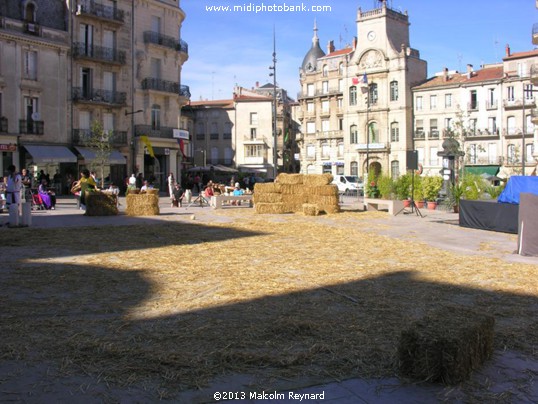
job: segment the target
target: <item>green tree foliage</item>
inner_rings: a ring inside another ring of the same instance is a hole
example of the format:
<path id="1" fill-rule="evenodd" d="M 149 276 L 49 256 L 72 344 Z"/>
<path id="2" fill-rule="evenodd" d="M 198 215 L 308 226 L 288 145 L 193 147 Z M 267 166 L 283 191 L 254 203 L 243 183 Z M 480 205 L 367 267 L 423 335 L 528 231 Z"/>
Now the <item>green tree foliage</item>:
<path id="1" fill-rule="evenodd" d="M 93 121 L 91 127 L 91 134 L 86 144 L 95 154 L 95 158 L 91 164 L 92 169 L 100 171 L 101 185 L 101 189 L 104 185 L 105 171 L 105 166 L 109 165 L 110 156 L 112 152 L 111 135 L 110 131 L 105 131 L 99 121 Z"/>

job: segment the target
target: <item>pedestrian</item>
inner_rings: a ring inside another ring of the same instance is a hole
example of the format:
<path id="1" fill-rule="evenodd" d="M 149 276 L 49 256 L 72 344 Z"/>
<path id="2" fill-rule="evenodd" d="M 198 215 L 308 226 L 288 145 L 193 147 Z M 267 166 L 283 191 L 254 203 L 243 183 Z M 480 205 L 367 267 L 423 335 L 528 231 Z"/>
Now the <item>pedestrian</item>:
<path id="1" fill-rule="evenodd" d="M 184 194 L 184 192 L 179 183 L 175 183 L 172 195 L 173 197 L 172 206 L 175 207 L 181 207 L 182 205 L 182 201 Z"/>
<path id="2" fill-rule="evenodd" d="M 174 191 L 174 187 L 176 182 L 174 176 L 172 172 L 170 172 L 168 177 L 167 180 L 168 185 L 169 195 L 171 201 L 171 205 L 173 208 L 174 197 L 173 193 Z"/>
<path id="3" fill-rule="evenodd" d="M 91 192 L 97 189 L 97 185 L 94 179 L 92 178 L 88 169 L 83 169 L 81 172 L 81 177 L 79 181 L 80 191 L 80 207 L 82 210 L 86 210 L 86 201 L 85 197 L 87 192 Z"/>
<path id="4" fill-rule="evenodd" d="M 6 189 L 6 201 L 8 208 L 12 205 L 16 205 L 18 211 L 20 208 L 21 195 L 22 183 L 22 179 L 20 174 L 16 171 L 16 167 L 13 165 L 8 166 L 8 175 Z"/>
<path id="5" fill-rule="evenodd" d="M 24 198 L 26 203 L 31 203 L 32 199 L 31 186 L 32 188 L 32 178 L 30 174 L 28 172 L 26 168 L 23 168 L 21 172 L 21 179 L 23 187 L 23 192 Z"/>

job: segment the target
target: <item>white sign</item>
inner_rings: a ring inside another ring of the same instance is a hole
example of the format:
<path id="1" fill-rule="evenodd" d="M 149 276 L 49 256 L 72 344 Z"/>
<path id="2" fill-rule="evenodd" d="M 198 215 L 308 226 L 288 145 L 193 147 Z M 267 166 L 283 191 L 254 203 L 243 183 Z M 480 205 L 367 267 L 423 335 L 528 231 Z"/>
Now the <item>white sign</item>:
<path id="1" fill-rule="evenodd" d="M 187 130 L 179 129 L 173 129 L 173 138 L 188 140 L 189 140 L 189 133 Z"/>
<path id="2" fill-rule="evenodd" d="M 372 143 L 368 144 L 364 143 L 366 144 L 359 144 L 356 146 L 356 150 L 368 149 L 371 150 L 377 150 L 386 148 L 386 144 L 384 143 Z"/>
<path id="3" fill-rule="evenodd" d="M 299 153 L 295 153 L 294 155 L 294 159 L 297 161 L 301 160 L 300 159 L 300 155 Z"/>

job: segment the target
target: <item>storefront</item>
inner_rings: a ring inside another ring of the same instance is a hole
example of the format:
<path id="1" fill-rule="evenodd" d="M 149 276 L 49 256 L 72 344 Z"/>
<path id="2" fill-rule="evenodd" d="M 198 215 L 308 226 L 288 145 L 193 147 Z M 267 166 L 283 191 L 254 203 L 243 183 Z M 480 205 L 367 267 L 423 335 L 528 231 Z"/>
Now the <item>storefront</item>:
<path id="1" fill-rule="evenodd" d="M 105 164 L 101 164 L 100 159 L 97 159 L 96 151 L 88 148 L 76 146 L 75 148 L 79 155 L 78 164 L 78 171 L 82 170 L 83 168 L 87 168 L 96 172 L 98 178 L 105 177 L 105 185 L 107 188 L 111 182 L 123 190 L 126 177 L 127 177 L 127 162 L 126 158 L 122 153 L 115 149 L 111 150 L 109 155 Z"/>
<path id="2" fill-rule="evenodd" d="M 17 166 L 16 162 L 18 161 L 18 149 L 16 144 L 2 141 L 0 138 L 0 150 L 1 154 L 0 165 L 0 172 L 3 176 L 7 176 L 7 169 L 10 165 L 14 164 Z M 21 169 L 18 166 L 17 169 Z"/>

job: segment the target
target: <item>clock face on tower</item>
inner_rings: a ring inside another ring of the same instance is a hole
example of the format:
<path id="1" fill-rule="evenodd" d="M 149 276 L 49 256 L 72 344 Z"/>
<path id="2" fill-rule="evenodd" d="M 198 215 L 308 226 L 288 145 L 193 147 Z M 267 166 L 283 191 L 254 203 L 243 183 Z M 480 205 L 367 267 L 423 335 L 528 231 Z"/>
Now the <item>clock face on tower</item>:
<path id="1" fill-rule="evenodd" d="M 367 38 L 368 40 L 373 41 L 376 37 L 376 35 L 374 31 L 370 31 L 369 33 L 368 31 Z"/>

